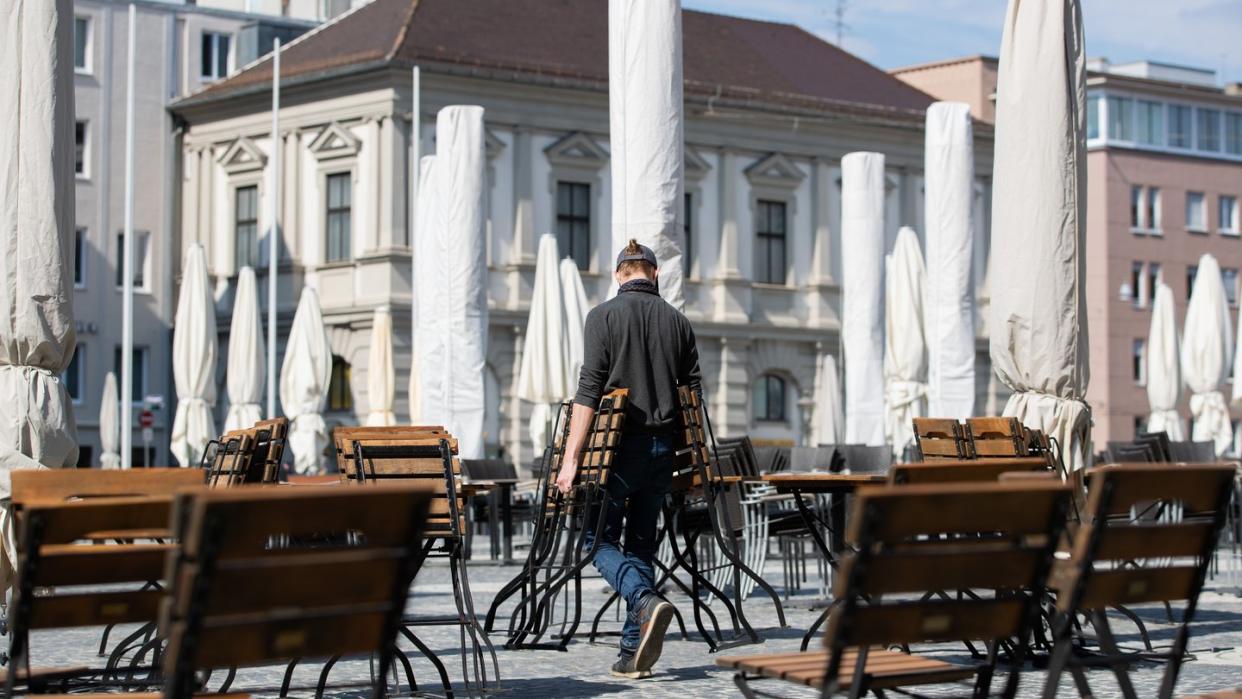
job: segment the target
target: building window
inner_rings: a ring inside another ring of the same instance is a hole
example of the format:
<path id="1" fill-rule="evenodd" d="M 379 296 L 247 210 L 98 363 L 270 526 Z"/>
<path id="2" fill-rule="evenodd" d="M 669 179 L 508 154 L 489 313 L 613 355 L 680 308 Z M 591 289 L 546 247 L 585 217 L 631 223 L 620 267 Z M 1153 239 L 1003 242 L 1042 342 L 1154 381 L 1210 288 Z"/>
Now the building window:
<path id="1" fill-rule="evenodd" d="M 1187 106 L 1170 104 L 1168 108 L 1168 146 L 1174 148 L 1191 148 L 1191 108 Z"/>
<path id="2" fill-rule="evenodd" d="M 1131 189 L 1131 199 L 1130 212 L 1131 226 L 1132 230 L 1140 230 L 1143 228 L 1142 221 L 1142 213 L 1144 197 L 1144 188 L 1135 184 Z"/>
<path id="3" fill-rule="evenodd" d="M 1157 289 L 1161 281 L 1161 265 L 1158 263 L 1151 262 L 1147 264 L 1148 283 L 1148 287 L 1150 298 L 1154 301 Z"/>
<path id="4" fill-rule="evenodd" d="M 328 396 L 328 411 L 348 411 L 353 409 L 352 391 L 350 387 L 351 377 L 351 365 L 343 358 L 337 355 L 333 355 Z"/>
<path id="5" fill-rule="evenodd" d="M 229 58 L 231 38 L 228 34 L 204 31 L 201 37 L 201 77 L 205 80 L 216 80 L 227 76 L 229 71 Z"/>
<path id="6" fill-rule="evenodd" d="M 1133 417 L 1134 431 L 1136 437 L 1146 434 L 1147 424 L 1147 420 L 1145 416 L 1139 415 Z"/>
<path id="7" fill-rule="evenodd" d="M 258 216 L 258 189 L 256 184 L 235 189 L 234 215 L 235 223 L 235 260 L 237 269 L 247 266 L 255 267 L 258 262 L 258 242 L 257 238 Z"/>
<path id="8" fill-rule="evenodd" d="M 74 404 L 81 404 L 86 383 L 85 370 L 85 356 L 86 348 L 84 344 L 78 343 L 68 366 L 61 376 L 62 383 Z"/>
<path id="9" fill-rule="evenodd" d="M 1230 195 L 1220 195 L 1218 198 L 1218 224 L 1220 232 L 1227 234 L 1237 235 L 1239 232 L 1239 227 L 1237 197 Z"/>
<path id="10" fill-rule="evenodd" d="M 692 193 L 684 193 L 683 232 L 684 245 L 683 254 L 683 273 L 686 278 L 690 278 L 693 262 L 693 252 L 694 248 L 693 239 L 693 223 L 692 218 L 693 214 Z"/>
<path id="11" fill-rule="evenodd" d="M 350 173 L 329 174 L 326 179 L 327 196 L 326 205 L 326 218 L 327 242 L 326 261 L 331 262 L 346 261 L 351 259 L 351 232 L 352 182 Z"/>
<path id="12" fill-rule="evenodd" d="M 1159 202 L 1160 194 L 1159 188 L 1134 185 L 1131 190 L 1131 197 L 1130 214 L 1132 231 L 1141 232 L 1157 232 L 1160 228 L 1160 206 Z"/>
<path id="13" fill-rule="evenodd" d="M 1136 106 L 1137 130 L 1137 139 L 1140 143 L 1159 146 L 1163 145 L 1164 129 L 1163 117 L 1165 108 L 1161 102 L 1139 100 Z"/>
<path id="14" fill-rule="evenodd" d="M 1225 116 L 1225 132 L 1224 143 L 1226 152 L 1230 154 L 1242 156 L 1242 113 L 1227 113 Z"/>
<path id="15" fill-rule="evenodd" d="M 786 420 L 785 401 L 786 386 L 783 378 L 770 374 L 760 376 L 754 387 L 753 395 L 755 420 L 762 421 L 782 422 Z"/>
<path id="16" fill-rule="evenodd" d="M 1221 114 L 1218 110 L 1198 108 L 1197 113 L 1197 122 L 1196 127 L 1198 149 L 1204 151 L 1215 152 L 1220 150 L 1220 138 Z"/>
<path id="17" fill-rule="evenodd" d="M 1098 94 L 1090 94 L 1087 99 L 1087 138 L 1090 140 L 1096 139 L 1100 137 L 1100 104 L 1103 97 Z"/>
<path id="18" fill-rule="evenodd" d="M 1238 292 L 1239 270 L 1235 268 L 1221 268 L 1221 274 L 1222 282 L 1224 287 L 1227 300 L 1231 307 L 1236 307 L 1238 304 Z"/>
<path id="19" fill-rule="evenodd" d="M 590 184 L 562 181 L 557 183 L 557 236 L 558 246 L 562 255 L 573 259 L 580 270 L 590 269 Z"/>
<path id="20" fill-rule="evenodd" d="M 1196 232 L 1207 232 L 1207 225 L 1205 207 L 1205 198 L 1203 192 L 1187 192 L 1186 197 L 1186 228 L 1191 231 Z"/>
<path id="21" fill-rule="evenodd" d="M 133 259 L 132 282 L 135 289 L 146 290 L 145 281 L 148 277 L 147 271 L 148 257 L 148 245 L 149 237 L 148 233 L 136 230 L 133 249 Z M 124 255 L 124 232 L 117 234 L 116 283 L 117 288 L 123 287 L 124 281 L 123 267 Z"/>
<path id="22" fill-rule="evenodd" d="M 763 200 L 758 200 L 757 205 L 756 236 L 755 256 L 756 262 L 756 282 L 782 285 L 786 283 L 787 270 L 786 257 L 786 204 L 782 202 Z"/>
<path id="23" fill-rule="evenodd" d="M 88 122 L 81 120 L 75 121 L 75 157 L 74 170 L 76 175 L 80 177 L 84 177 L 88 176 L 88 162 L 87 158 L 88 154 L 87 146 L 88 132 Z"/>
<path id="24" fill-rule="evenodd" d="M 1111 140 L 1134 141 L 1133 124 L 1133 99 L 1114 96 L 1108 96 L 1108 138 Z"/>
<path id="25" fill-rule="evenodd" d="M 1190 265 L 1187 267 L 1186 278 L 1187 287 L 1186 285 L 1187 299 L 1192 295 L 1197 274 L 1197 265 Z"/>
<path id="26" fill-rule="evenodd" d="M 75 17 L 74 22 L 74 69 L 79 72 L 90 72 L 90 20 L 86 17 Z"/>
<path id="27" fill-rule="evenodd" d="M 1143 339 L 1134 339 L 1132 351 L 1132 373 L 1134 382 L 1139 385 L 1145 385 L 1146 381 L 1146 341 Z"/>
<path id="28" fill-rule="evenodd" d="M 133 373 L 131 378 L 132 394 L 131 399 L 133 404 L 141 404 L 148 393 L 149 351 L 148 347 L 137 346 L 133 348 Z M 118 344 L 114 351 L 114 370 L 119 382 L 122 375 L 122 348 Z"/>
<path id="29" fill-rule="evenodd" d="M 1161 229 L 1161 222 L 1160 190 L 1156 187 L 1148 187 L 1146 191 L 1145 210 L 1145 222 L 1146 226 L 1149 231 L 1158 233 Z"/>
<path id="30" fill-rule="evenodd" d="M 1145 301 L 1143 291 L 1143 284 L 1145 280 L 1145 267 L 1143 262 L 1132 262 L 1131 276 L 1129 283 L 1131 291 L 1131 300 L 1135 308 L 1142 308 Z"/>
<path id="31" fill-rule="evenodd" d="M 86 284 L 86 261 L 85 257 L 87 250 L 87 229 L 78 227 L 75 231 L 74 252 L 74 284 L 76 288 L 84 288 Z"/>

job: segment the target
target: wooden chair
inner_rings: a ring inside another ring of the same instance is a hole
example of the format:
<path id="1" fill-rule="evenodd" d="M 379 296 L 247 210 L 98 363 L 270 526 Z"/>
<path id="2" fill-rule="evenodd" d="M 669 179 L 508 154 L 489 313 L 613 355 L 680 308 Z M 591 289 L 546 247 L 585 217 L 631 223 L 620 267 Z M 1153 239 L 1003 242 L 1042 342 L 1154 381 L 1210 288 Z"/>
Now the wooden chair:
<path id="1" fill-rule="evenodd" d="M 967 427 L 957 420 L 936 418 L 916 417 L 913 421 L 916 445 L 920 451 L 924 461 L 949 460 L 962 460 L 974 458 L 970 434 Z"/>
<path id="2" fill-rule="evenodd" d="M 1028 434 L 1026 429 L 1017 418 L 1005 417 L 974 417 L 966 419 L 966 425 L 972 444 L 972 453 L 977 458 L 997 457 L 1023 457 L 1029 454 L 1027 441 Z"/>
<path id="3" fill-rule="evenodd" d="M 169 496 L 182 488 L 204 484 L 203 472 L 190 468 L 151 468 L 123 470 L 79 469 L 15 470 L 11 472 L 12 498 L 15 515 L 26 503 L 41 502 L 63 502 L 73 500 L 92 500 L 104 498 L 158 496 Z"/>
<path id="4" fill-rule="evenodd" d="M 257 483 L 275 483 L 279 481 L 281 463 L 284 451 L 289 423 L 286 417 L 258 421 L 253 427 L 230 431 L 208 444 L 201 463 L 208 472 L 208 484 L 212 487 L 229 487 L 237 485 Z"/>
<path id="5" fill-rule="evenodd" d="M 342 484 L 389 485 L 396 483 L 418 483 L 423 485 L 431 497 L 425 529 L 426 540 L 420 552 L 419 567 L 430 557 L 448 559 L 457 614 L 445 616 L 416 616 L 403 618 L 400 633 L 418 648 L 436 667 L 446 692 L 451 693 L 451 683 L 442 662 L 411 629 L 422 626 L 457 625 L 460 631 L 462 666 L 468 682 L 467 636 L 470 644 L 474 678 L 480 690 L 487 685 L 486 654 L 490 655 L 496 682 L 499 678 L 499 664 L 492 646 L 477 619 L 469 583 L 464 548 L 468 532 L 465 520 L 467 493 L 462 484 L 460 460 L 455 456 L 457 444 L 441 427 L 398 427 L 382 428 L 336 428 L 334 435 Z"/>
<path id="6" fill-rule="evenodd" d="M 1026 457 L 1007 459 L 982 459 L 963 461 L 935 461 L 923 463 L 895 464 L 889 472 L 889 484 L 894 485 L 916 485 L 946 483 L 996 482 L 1010 474 L 1019 473 L 1042 474 L 1052 475 L 1045 460 L 1039 457 Z"/>
<path id="7" fill-rule="evenodd" d="M 1070 489 L 1059 483 L 987 483 L 862 488 L 856 495 L 847 537 L 854 551 L 846 556 L 836 586 L 836 605 L 829 618 L 824 651 L 717 658 L 717 665 L 736 670 L 735 681 L 745 697 L 756 696 L 749 683 L 757 678 L 778 678 L 821 689 L 824 696 L 860 697 L 872 690 L 956 681 L 975 677 L 975 697 L 987 696 L 1000 643 L 1014 638 L 1013 659 L 1019 665 L 1038 615 L 1038 604 L 1069 505 Z M 890 645 L 973 640 L 987 642 L 986 658 L 968 666 L 884 649 Z M 973 589 L 995 591 L 989 597 L 966 595 L 947 600 L 926 596 L 929 592 Z M 1019 673 L 1011 672 L 1003 692 L 1007 698 L 1016 694 Z"/>
<path id="8" fill-rule="evenodd" d="M 371 653 L 379 655 L 372 696 L 383 697 L 409 588 L 419 566 L 422 534 L 430 497 L 425 486 L 412 485 L 386 488 L 275 488 L 202 491 L 178 496 L 176 521 L 181 545 L 168 568 L 173 587 L 161 614 L 161 626 L 169 642 L 164 658 L 165 698 L 183 699 L 199 689 L 198 670 L 253 665 L 289 659 Z M 316 696 L 322 696 L 327 674 L 321 676 Z M 314 546 L 298 545 L 314 539 Z"/>
<path id="9" fill-rule="evenodd" d="M 1172 698 L 1200 594 L 1232 494 L 1235 464 L 1132 464 L 1098 467 L 1087 472 L 1090 484 L 1083 521 L 1074 538 L 1070 561 L 1059 566 L 1049 586 L 1057 589 L 1057 613 L 1053 631 L 1055 643 L 1043 696 L 1054 698 L 1062 672 L 1069 668 L 1081 692 L 1087 697 L 1088 687 L 1082 668 L 1088 665 L 1107 666 L 1114 674 L 1125 698 L 1137 699 L 1128 675 L 1130 665 L 1145 660 L 1165 660 L 1166 668 L 1158 696 L 1162 699 Z M 1121 651 L 1114 640 L 1105 611 L 1108 607 L 1185 600 L 1185 608 L 1170 648 L 1161 652 L 1133 653 Z M 1075 620 L 1084 614 L 1093 623 L 1099 639 L 1100 654 L 1088 660 L 1075 657 L 1072 637 Z M 1133 511 L 1154 502 L 1180 503 L 1183 515 L 1175 523 L 1132 516 Z"/>

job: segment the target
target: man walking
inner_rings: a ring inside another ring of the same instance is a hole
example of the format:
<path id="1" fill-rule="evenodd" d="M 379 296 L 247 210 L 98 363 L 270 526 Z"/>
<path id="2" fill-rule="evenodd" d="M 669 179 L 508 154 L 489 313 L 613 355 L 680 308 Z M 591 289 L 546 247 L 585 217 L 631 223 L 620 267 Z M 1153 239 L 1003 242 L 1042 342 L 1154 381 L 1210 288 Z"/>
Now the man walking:
<path id="1" fill-rule="evenodd" d="M 585 352 L 563 464 L 555 484 L 563 494 L 571 490 L 584 444 L 602 394 L 621 387 L 629 390 L 622 436 L 608 482 L 609 505 L 594 564 L 602 576 L 628 604 L 620 645 L 620 659 L 612 666 L 612 674 L 634 679 L 648 677 L 661 652 L 664 636 L 674 612 L 672 605 L 658 596 L 654 588 L 654 560 L 657 518 L 670 484 L 674 460 L 673 432 L 676 426 L 677 384 L 698 385 L 700 377 L 695 337 L 687 319 L 659 296 L 657 284 L 658 262 L 652 250 L 632 240 L 618 255 L 614 274 L 619 287 L 616 297 L 594 308 L 587 316 L 584 332 Z M 587 528 L 585 545 L 591 547 L 594 532 Z"/>

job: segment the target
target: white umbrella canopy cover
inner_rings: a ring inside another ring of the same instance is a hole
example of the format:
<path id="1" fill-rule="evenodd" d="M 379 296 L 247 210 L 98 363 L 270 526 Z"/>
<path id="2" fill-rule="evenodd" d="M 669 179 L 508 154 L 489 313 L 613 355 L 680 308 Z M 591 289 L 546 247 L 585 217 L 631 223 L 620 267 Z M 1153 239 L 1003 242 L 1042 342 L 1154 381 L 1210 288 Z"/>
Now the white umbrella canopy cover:
<path id="1" fill-rule="evenodd" d="M 1085 153 L 1085 68 L 1081 14 L 1078 0 L 1009 0 L 999 60 L 996 112 L 991 275 L 990 354 L 995 373 L 1014 392 L 1002 412 L 1058 440 L 1066 469 L 1079 470 L 1087 466 L 1090 449 L 1090 408 L 1084 401 L 1089 380 L 1088 343 L 1085 283 L 1086 166 Z"/>
<path id="2" fill-rule="evenodd" d="M 368 393 L 369 411 L 366 424 L 373 426 L 390 426 L 396 424 L 393 404 L 395 389 L 395 369 L 393 357 L 393 341 L 392 318 L 387 309 L 377 309 L 374 314 L 368 358 Z"/>
<path id="3" fill-rule="evenodd" d="M 294 458 L 293 471 L 299 474 L 314 474 L 321 470 L 323 454 L 328 438 L 326 425 L 321 414 L 325 406 L 331 377 L 331 351 L 317 293 L 313 287 L 303 287 L 285 349 L 281 370 L 279 392 L 283 411 L 290 421 L 287 441 Z"/>
<path id="4" fill-rule="evenodd" d="M 239 273 L 230 328 L 227 364 L 227 387 L 229 406 L 224 425 L 224 432 L 250 427 L 262 419 L 261 403 L 266 375 L 266 346 L 258 301 L 255 273 L 252 267 L 244 266 Z"/>
<path id="5" fill-rule="evenodd" d="M 99 426 L 101 452 L 100 461 L 102 469 L 119 469 L 121 465 L 121 459 L 118 453 L 119 447 L 119 401 L 116 375 L 112 372 L 108 372 L 105 377 L 104 387 L 100 403 Z"/>
<path id="6" fill-rule="evenodd" d="M 578 267 L 572 259 L 566 258 L 560 261 L 561 286 L 564 302 L 567 356 L 566 383 L 568 390 L 567 397 L 575 392 L 584 358 L 584 330 L 586 317 L 590 310 L 589 303 Z"/>
<path id="7" fill-rule="evenodd" d="M 813 411 L 812 436 L 814 444 L 834 445 L 845 442 L 845 421 L 840 389 L 837 365 L 834 355 L 823 354 L 818 368 Z"/>
<path id="8" fill-rule="evenodd" d="M 413 284 L 415 292 L 413 321 L 411 327 L 411 354 L 407 392 L 410 425 L 416 425 L 421 423 L 421 401 L 419 387 L 421 379 L 419 368 L 419 338 L 417 317 L 421 295 L 420 286 L 416 277 Z M 420 172 L 415 208 L 416 224 L 415 231 L 426 230 L 423 226 L 431 224 L 431 212 L 435 204 L 434 191 L 431 179 L 434 174 L 434 155 L 421 156 L 419 164 Z M 414 240 L 412 246 L 416 257 L 425 246 L 420 246 L 420 240 Z"/>
<path id="9" fill-rule="evenodd" d="M 883 317 L 884 233 L 884 156 L 878 153 L 858 152 L 845 155 L 842 159 L 842 213 L 843 321 L 842 334 L 845 366 L 846 442 L 877 446 L 885 444 L 885 431 L 883 383 L 884 341 Z"/>
<path id="10" fill-rule="evenodd" d="M 436 133 L 437 152 L 427 186 L 436 203 L 429 212 L 429 226 L 419 226 L 415 252 L 415 279 L 419 309 L 416 315 L 421 408 L 420 420 L 442 425 L 458 439 L 460 458 L 477 459 L 484 456 L 485 368 L 487 343 L 486 192 L 483 109 L 476 106 L 448 106 L 438 113 Z"/>
<path id="11" fill-rule="evenodd" d="M 612 194 L 612 232 L 610 258 L 633 239 L 652 249 L 659 263 L 658 283 L 661 296 L 680 311 L 684 306 L 683 280 L 684 120 L 681 13 L 680 0 L 609 0 L 609 55 L 610 159 Z"/>
<path id="12" fill-rule="evenodd" d="M 917 235 L 910 227 L 901 227 L 893 252 L 887 260 L 886 289 L 886 323 L 884 368 L 885 388 L 886 436 L 895 456 L 900 456 L 906 447 L 914 442 L 913 418 L 925 416 L 926 376 L 926 347 L 923 322 L 926 273 Z"/>
<path id="13" fill-rule="evenodd" d="M 975 341 L 975 296 L 971 279 L 975 223 L 973 219 L 974 167 L 972 123 L 968 104 L 953 102 L 935 102 L 927 109 L 925 136 L 925 175 L 926 267 L 936 272 L 927 278 L 924 327 L 928 352 L 928 415 L 940 418 L 963 419 L 974 415 L 976 346 Z"/>
<path id="14" fill-rule="evenodd" d="M 209 285 L 204 251 L 201 244 L 193 243 L 186 250 L 183 263 L 183 277 L 175 319 L 173 343 L 173 374 L 178 400 L 171 436 L 171 452 L 181 466 L 186 467 L 198 464 L 208 443 L 217 436 L 212 413 L 216 398 L 215 375 L 217 344 L 215 309 Z"/>
<path id="15" fill-rule="evenodd" d="M 529 433 L 535 451 L 541 450 L 547 443 L 549 425 L 552 415 L 551 404 L 566 398 L 572 387 L 567 381 L 568 353 L 564 297 L 562 289 L 557 240 L 554 235 L 546 234 L 540 237 L 536 260 L 535 278 L 529 314 L 525 332 L 522 361 L 519 371 L 517 390 L 519 398 L 533 403 Z"/>
<path id="16" fill-rule="evenodd" d="M 1179 353 L 1179 341 L 1172 290 L 1161 281 L 1155 291 L 1151 312 L 1152 316 L 1147 345 L 1147 381 L 1146 390 L 1150 407 L 1147 430 L 1151 432 L 1165 431 L 1172 442 L 1186 439 L 1182 421 L 1176 409 L 1182 390 Z"/>
<path id="17" fill-rule="evenodd" d="M 1213 441 L 1218 454 L 1223 454 L 1232 442 L 1232 432 L 1228 408 L 1220 388 L 1228 376 L 1230 359 L 1233 353 L 1233 334 L 1227 299 L 1217 259 L 1209 254 L 1204 254 L 1200 259 L 1186 314 L 1182 339 L 1181 368 L 1185 383 L 1191 389 L 1190 410 L 1193 424 L 1192 439 L 1196 441 Z"/>

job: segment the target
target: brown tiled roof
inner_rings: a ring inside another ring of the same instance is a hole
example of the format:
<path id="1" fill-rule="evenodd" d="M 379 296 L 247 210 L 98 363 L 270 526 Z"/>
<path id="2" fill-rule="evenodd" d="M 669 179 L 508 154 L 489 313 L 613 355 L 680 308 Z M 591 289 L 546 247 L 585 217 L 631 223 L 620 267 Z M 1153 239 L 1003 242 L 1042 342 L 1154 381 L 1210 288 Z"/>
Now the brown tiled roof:
<path id="1" fill-rule="evenodd" d="M 308 80 L 353 69 L 386 65 L 407 66 L 417 63 L 431 70 L 438 64 L 605 84 L 608 72 L 607 0 L 375 0 L 296 40 L 281 52 L 282 78 Z M 684 76 L 688 93 L 812 108 L 842 108 L 918 115 L 933 101 L 930 96 L 796 26 L 693 11 L 683 11 Z M 180 101 L 184 106 L 250 90 L 263 89 L 271 80 L 270 57 L 265 57 L 232 76 Z"/>

